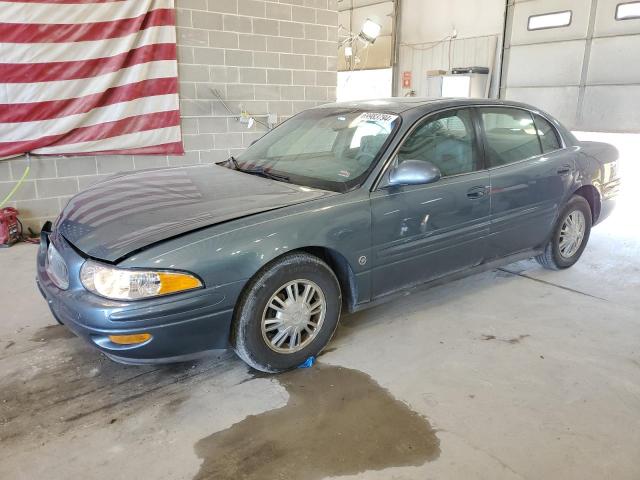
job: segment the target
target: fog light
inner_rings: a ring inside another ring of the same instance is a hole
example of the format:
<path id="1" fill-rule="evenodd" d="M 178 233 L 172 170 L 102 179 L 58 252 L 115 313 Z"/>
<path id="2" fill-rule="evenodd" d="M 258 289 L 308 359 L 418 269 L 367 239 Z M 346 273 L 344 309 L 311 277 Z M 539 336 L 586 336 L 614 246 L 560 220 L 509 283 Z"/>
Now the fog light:
<path id="1" fill-rule="evenodd" d="M 111 335 L 108 337 L 110 341 L 117 344 L 126 345 L 138 344 L 143 343 L 147 341 L 152 338 L 152 335 L 147 333 L 140 333 L 142 334 L 120 335 Z"/>

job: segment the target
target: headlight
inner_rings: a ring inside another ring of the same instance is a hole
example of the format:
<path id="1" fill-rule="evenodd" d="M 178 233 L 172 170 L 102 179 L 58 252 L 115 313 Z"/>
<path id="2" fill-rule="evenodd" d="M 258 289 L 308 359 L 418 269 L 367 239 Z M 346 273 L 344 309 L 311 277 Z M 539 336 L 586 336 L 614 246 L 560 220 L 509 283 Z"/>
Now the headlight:
<path id="1" fill-rule="evenodd" d="M 80 272 L 81 282 L 86 289 L 98 295 L 115 300 L 135 300 L 166 295 L 203 287 L 201 280 L 192 275 L 179 272 L 127 269 L 118 268 L 88 260 L 83 265 Z"/>

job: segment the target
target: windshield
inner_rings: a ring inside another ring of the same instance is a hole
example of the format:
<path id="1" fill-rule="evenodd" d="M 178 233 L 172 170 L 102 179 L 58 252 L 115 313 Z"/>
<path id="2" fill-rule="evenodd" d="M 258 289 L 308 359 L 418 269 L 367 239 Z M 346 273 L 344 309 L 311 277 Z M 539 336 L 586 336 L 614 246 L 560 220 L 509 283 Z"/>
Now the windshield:
<path id="1" fill-rule="evenodd" d="M 256 142 L 236 159 L 242 169 L 263 169 L 267 172 L 287 177 L 293 183 L 306 186 L 336 191 L 346 191 L 360 184 L 374 165 L 382 148 L 394 129 L 399 123 L 399 116 L 391 114 L 358 110 L 337 109 L 333 108 L 308 110 L 288 120 Z"/>

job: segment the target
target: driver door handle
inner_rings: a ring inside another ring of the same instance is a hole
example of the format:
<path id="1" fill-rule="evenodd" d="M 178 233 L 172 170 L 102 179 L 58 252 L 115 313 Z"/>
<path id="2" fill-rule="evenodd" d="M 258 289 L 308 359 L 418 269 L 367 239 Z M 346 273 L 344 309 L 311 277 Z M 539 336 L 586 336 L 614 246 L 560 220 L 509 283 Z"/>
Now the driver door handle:
<path id="1" fill-rule="evenodd" d="M 487 192 L 487 187 L 483 186 L 477 186 L 468 190 L 467 195 L 468 198 L 472 200 L 477 199 L 484 197 Z"/>
<path id="2" fill-rule="evenodd" d="M 568 165 L 564 165 L 557 170 L 557 174 L 562 176 L 567 175 L 571 172 L 571 167 Z"/>

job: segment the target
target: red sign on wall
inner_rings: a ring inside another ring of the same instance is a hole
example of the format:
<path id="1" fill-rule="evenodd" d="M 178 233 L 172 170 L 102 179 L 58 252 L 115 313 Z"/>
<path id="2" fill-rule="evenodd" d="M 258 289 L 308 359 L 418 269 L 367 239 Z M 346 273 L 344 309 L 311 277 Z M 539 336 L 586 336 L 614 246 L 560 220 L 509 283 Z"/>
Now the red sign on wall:
<path id="1" fill-rule="evenodd" d="M 405 88 L 411 88 L 412 78 L 412 72 L 410 71 L 404 71 L 402 75 L 402 87 Z"/>

